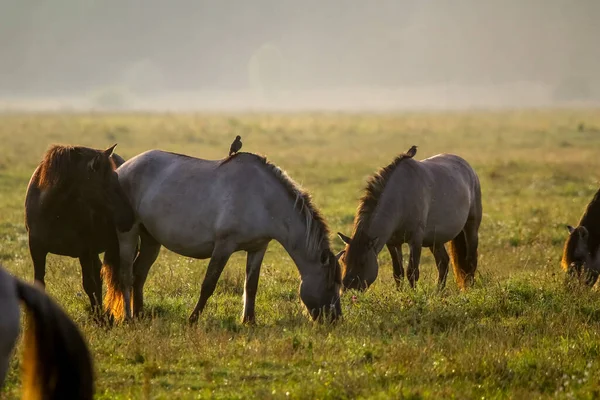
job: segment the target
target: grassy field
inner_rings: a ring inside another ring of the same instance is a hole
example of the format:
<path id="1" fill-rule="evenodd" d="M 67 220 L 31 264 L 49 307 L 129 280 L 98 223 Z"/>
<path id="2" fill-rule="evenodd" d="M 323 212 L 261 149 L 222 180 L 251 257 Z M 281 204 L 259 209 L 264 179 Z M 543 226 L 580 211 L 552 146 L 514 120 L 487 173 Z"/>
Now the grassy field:
<path id="1" fill-rule="evenodd" d="M 146 303 L 154 317 L 110 329 L 100 328 L 90 320 L 76 260 L 49 255 L 47 267 L 47 289 L 79 324 L 95 357 L 98 399 L 259 398 L 598 398 L 600 394 L 600 294 L 595 290 L 565 286 L 559 263 L 567 223 L 575 224 L 600 184 L 600 111 L 532 111 L 457 113 L 412 113 L 373 115 L 324 114 L 228 115 L 1 115 L 0 127 L 0 261 L 14 274 L 31 281 L 33 274 L 24 226 L 23 205 L 27 181 L 49 143 L 69 143 L 104 148 L 118 141 L 117 152 L 127 158 L 153 147 L 206 158 L 222 158 L 236 134 L 243 136 L 244 150 L 264 154 L 310 191 L 333 231 L 350 232 L 357 201 L 368 175 L 414 144 L 419 145 L 418 159 L 447 151 L 466 157 L 478 173 L 482 182 L 484 214 L 480 235 L 480 267 L 475 288 L 460 294 L 451 273 L 444 293 L 434 291 L 437 272 L 429 252 L 423 252 L 418 290 L 395 290 L 388 252 L 380 253 L 381 274 L 372 288 L 353 302 L 346 295 L 343 300 L 344 321 L 334 327 L 310 323 L 298 298 L 299 275 L 292 261 L 277 243 L 271 245 L 265 259 L 257 299 L 257 326 L 241 326 L 245 254 L 236 254 L 230 261 L 197 327 L 187 327 L 186 320 L 198 296 L 207 261 L 187 259 L 163 250 L 146 283 Z M 20 392 L 19 357 L 14 358 L 4 397 L 17 398 Z M 332 237 L 335 249 L 342 249 L 341 241 Z"/>

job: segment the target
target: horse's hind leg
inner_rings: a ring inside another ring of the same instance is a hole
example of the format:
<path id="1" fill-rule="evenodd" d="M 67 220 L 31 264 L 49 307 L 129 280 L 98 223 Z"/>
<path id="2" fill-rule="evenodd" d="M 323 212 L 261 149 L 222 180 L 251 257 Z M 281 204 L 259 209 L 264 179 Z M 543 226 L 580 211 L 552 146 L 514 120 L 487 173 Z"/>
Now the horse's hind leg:
<path id="1" fill-rule="evenodd" d="M 436 244 L 430 248 L 435 260 L 438 271 L 438 289 L 442 290 L 445 286 L 449 267 L 450 258 L 443 244 Z"/>
<path id="2" fill-rule="evenodd" d="M 140 226 L 135 224 L 129 232 L 117 232 L 119 243 L 120 274 L 119 281 L 121 287 L 122 293 L 125 319 L 129 321 L 132 317 L 131 308 L 131 289 L 133 285 L 133 264 L 137 251 L 140 232 Z"/>
<path id="3" fill-rule="evenodd" d="M 242 323 L 255 324 L 255 302 L 261 266 L 268 245 L 266 245 L 258 250 L 253 252 L 249 252 L 247 256 L 246 272 L 246 276 L 244 294 L 244 307 L 242 319 Z"/>
<path id="4" fill-rule="evenodd" d="M 101 314 L 102 290 L 102 282 L 100 273 L 101 267 L 101 263 L 98 255 L 96 254 L 90 253 L 83 256 L 79 257 L 80 264 L 82 269 L 82 277 L 84 290 L 89 298 L 93 315 L 97 316 Z"/>
<path id="5" fill-rule="evenodd" d="M 209 297 L 212 295 L 215 289 L 219 278 L 226 264 L 232 253 L 231 248 L 223 243 L 216 242 L 213 252 L 202 285 L 199 299 L 194 309 L 189 318 L 189 323 L 193 324 L 197 322 L 200 314 L 203 310 Z"/>
<path id="6" fill-rule="evenodd" d="M 159 254 L 161 246 L 143 227 L 140 227 L 140 250 L 135 260 L 133 267 L 134 280 L 133 283 L 133 312 L 135 317 L 139 316 L 143 310 L 143 287 L 147 278 L 150 268 L 156 260 Z"/>
<path id="7" fill-rule="evenodd" d="M 390 254 L 392 260 L 393 272 L 393 276 L 397 287 L 400 287 L 402 283 L 404 278 L 404 274 L 402 254 L 402 250 L 401 245 L 395 246 L 397 245 L 386 244 L 387 247 Z"/>
<path id="8" fill-rule="evenodd" d="M 415 241 L 410 244 L 410 254 L 407 271 L 407 277 L 412 288 L 415 288 L 417 282 L 419 278 L 419 266 L 422 247 L 421 241 Z"/>
<path id="9" fill-rule="evenodd" d="M 467 267 L 465 280 L 465 284 L 469 286 L 473 284 L 476 270 L 478 265 L 478 232 L 480 221 L 476 220 L 468 220 L 463 230 L 466 243 L 466 267 Z"/>
<path id="10" fill-rule="evenodd" d="M 45 288 L 45 277 L 46 257 L 48 252 L 33 238 L 30 235 L 29 240 L 29 245 L 30 253 L 34 266 L 34 280 L 39 283 Z"/>

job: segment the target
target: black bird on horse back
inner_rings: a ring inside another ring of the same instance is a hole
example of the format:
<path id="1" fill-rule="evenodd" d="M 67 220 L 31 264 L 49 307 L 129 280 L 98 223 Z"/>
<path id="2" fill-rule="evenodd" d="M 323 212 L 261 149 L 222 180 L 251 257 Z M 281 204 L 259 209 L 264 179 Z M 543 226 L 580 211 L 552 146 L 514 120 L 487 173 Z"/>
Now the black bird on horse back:
<path id="1" fill-rule="evenodd" d="M 116 230 L 127 231 L 131 229 L 134 221 L 133 211 L 119 183 L 115 169 L 125 161 L 121 157 L 113 153 L 116 144 L 105 150 L 99 150 L 78 146 L 52 145 L 46 153 L 30 179 L 25 200 L 25 220 L 28 233 L 30 253 L 34 264 L 35 280 L 44 285 L 46 257 L 48 253 L 78 258 L 82 269 L 83 287 L 90 300 L 93 312 L 100 313 L 102 301 L 101 263 L 98 254 L 103 252 L 118 245 Z"/>
<path id="2" fill-rule="evenodd" d="M 230 157 L 238 152 L 242 147 L 241 136 L 239 135 L 237 135 L 235 139 L 232 143 L 230 147 L 229 156 Z"/>
<path id="3" fill-rule="evenodd" d="M 412 158 L 416 155 L 418 146 L 414 145 L 406 152 L 406 155 Z"/>

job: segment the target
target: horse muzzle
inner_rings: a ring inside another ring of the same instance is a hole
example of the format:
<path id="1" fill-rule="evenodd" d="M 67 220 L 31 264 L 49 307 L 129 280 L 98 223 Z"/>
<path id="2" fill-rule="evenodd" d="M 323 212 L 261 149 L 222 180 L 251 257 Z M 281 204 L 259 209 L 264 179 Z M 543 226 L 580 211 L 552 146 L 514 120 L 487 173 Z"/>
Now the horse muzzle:
<path id="1" fill-rule="evenodd" d="M 335 303 L 325 307 L 310 310 L 311 318 L 315 321 L 322 323 L 334 323 L 342 317 L 342 311 L 339 298 Z"/>
<path id="2" fill-rule="evenodd" d="M 342 291 L 351 290 L 357 290 L 363 292 L 367 290 L 370 285 L 370 283 L 358 277 L 351 279 L 344 279 L 342 287 Z"/>

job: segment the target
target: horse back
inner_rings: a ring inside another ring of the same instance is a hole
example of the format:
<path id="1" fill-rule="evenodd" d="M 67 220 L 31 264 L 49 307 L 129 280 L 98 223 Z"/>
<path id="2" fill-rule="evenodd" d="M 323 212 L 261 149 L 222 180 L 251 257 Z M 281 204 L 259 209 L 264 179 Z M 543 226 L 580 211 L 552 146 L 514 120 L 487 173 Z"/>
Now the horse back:
<path id="1" fill-rule="evenodd" d="M 422 161 L 406 160 L 413 163 L 406 165 L 412 172 L 403 174 L 403 182 L 397 189 L 403 193 L 401 225 L 405 225 L 404 232 L 421 227 L 424 232 L 424 245 L 451 240 L 463 229 L 468 219 L 481 219 L 481 198 L 479 182 L 476 174 L 467 162 L 459 156 L 448 154 L 442 154 Z"/>
<path id="2" fill-rule="evenodd" d="M 241 242 L 249 243 L 267 236 L 273 227 L 269 214 L 280 208 L 289 209 L 290 202 L 276 201 L 290 197 L 274 176 L 255 155 L 241 153 L 223 160 L 206 160 L 152 149 L 129 160 L 117 170 L 119 181 L 138 219 L 152 236 L 164 246 L 180 254 L 203 259 L 210 255 L 215 237 L 225 233 L 238 237 Z"/>
<path id="3" fill-rule="evenodd" d="M 468 194 L 468 203 L 471 205 L 481 201 L 481 192 L 479 179 L 476 173 L 467 161 L 461 157 L 453 154 L 440 154 L 424 160 L 420 162 L 432 181 L 432 189 L 436 198 L 448 198 L 448 200 L 459 199 Z"/>

